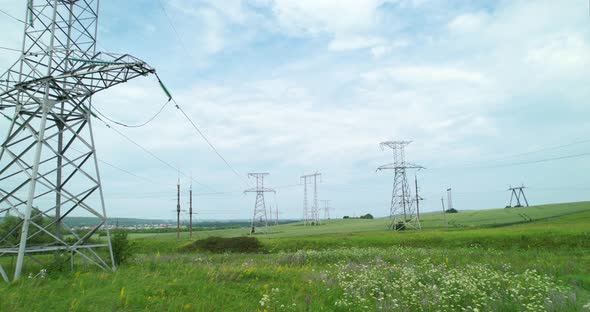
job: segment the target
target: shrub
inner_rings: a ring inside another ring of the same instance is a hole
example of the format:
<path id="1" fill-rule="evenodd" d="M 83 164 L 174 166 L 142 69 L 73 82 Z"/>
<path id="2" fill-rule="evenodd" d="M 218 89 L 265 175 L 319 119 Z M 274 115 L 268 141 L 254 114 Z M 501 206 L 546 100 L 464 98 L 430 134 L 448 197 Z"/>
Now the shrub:
<path id="1" fill-rule="evenodd" d="M 369 213 L 365 214 L 367 215 L 360 216 L 360 219 L 374 219 L 374 217 Z"/>
<path id="2" fill-rule="evenodd" d="M 113 251 L 114 260 L 116 265 L 120 265 L 126 262 L 133 254 L 133 246 L 128 238 L 128 233 L 124 230 L 113 230 L 112 232 L 111 243 Z"/>
<path id="3" fill-rule="evenodd" d="M 450 208 L 452 209 L 448 209 L 447 208 L 446 213 L 459 213 L 457 212 L 459 211 L 454 208 Z"/>
<path id="4" fill-rule="evenodd" d="M 234 252 L 249 253 L 255 253 L 264 251 L 263 247 L 257 238 L 243 236 L 241 237 L 224 238 L 220 237 L 210 237 L 196 241 L 182 248 L 183 251 L 194 251 L 196 250 L 207 251 L 215 253 Z"/>
<path id="5" fill-rule="evenodd" d="M 0 242 L 0 246 L 9 246 L 17 244 L 20 240 L 21 233 L 22 219 L 16 216 L 8 215 L 0 219 L 0 239 L 5 238 L 3 242 Z M 53 220 L 42 213 L 39 209 L 33 208 L 31 214 L 31 220 L 38 225 L 47 229 L 48 231 L 53 232 L 54 226 L 50 225 Z M 28 244 L 42 244 L 54 242 L 54 238 L 44 232 L 40 232 L 28 239 Z M 30 225 L 31 231 L 37 232 L 36 226 Z M 33 232 L 29 232 L 30 235 Z"/>
<path id="6" fill-rule="evenodd" d="M 407 229 L 406 228 L 405 223 L 403 222 L 400 222 L 396 223 L 392 225 L 394 230 L 398 231 L 403 230 Z"/>

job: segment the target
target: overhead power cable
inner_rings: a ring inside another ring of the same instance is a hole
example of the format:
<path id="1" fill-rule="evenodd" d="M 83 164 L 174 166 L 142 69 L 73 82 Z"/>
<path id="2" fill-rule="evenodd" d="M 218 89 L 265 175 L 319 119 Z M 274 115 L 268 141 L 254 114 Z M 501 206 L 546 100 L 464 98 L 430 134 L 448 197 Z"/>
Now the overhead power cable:
<path id="1" fill-rule="evenodd" d="M 164 91 L 175 104 L 177 109 L 179 109 L 182 113 L 192 125 L 199 134 L 206 142 L 217 155 L 220 159 L 221 158 L 228 168 L 230 168 L 233 172 L 240 180 L 244 182 L 246 186 L 251 186 L 250 182 L 246 179 L 236 170 L 232 167 L 229 163 L 217 150 L 209 140 L 196 125 L 192 120 L 178 104 L 172 97 L 168 91 L 165 87 L 160 79 L 157 75 L 160 85 Z M 158 0 L 159 5 L 167 20 L 172 29 L 175 34 L 177 39 L 187 56 L 192 57 L 192 55 L 186 47 L 182 37 L 178 31 L 168 13 L 162 0 Z"/>
<path id="2" fill-rule="evenodd" d="M 168 14 L 164 4 L 163 4 L 162 0 L 158 0 L 158 2 L 168 22 L 176 36 L 179 43 L 187 55 L 188 56 L 192 58 L 193 56 L 188 50 L 185 45 L 183 40 L 180 34 L 174 25 L 173 21 L 172 20 Z"/>
<path id="3" fill-rule="evenodd" d="M 582 153 L 580 154 L 568 155 L 557 157 L 547 158 L 535 160 L 518 162 L 506 164 L 495 165 L 482 167 L 483 168 L 495 168 L 506 167 L 524 165 L 540 163 L 553 161 L 567 159 L 575 158 L 584 157 L 590 156 L 590 153 Z"/>
<path id="4" fill-rule="evenodd" d="M 0 49 L 12 51 L 19 52 L 21 52 L 21 50 L 12 48 L 4 47 L 0 46 Z"/>
<path id="5" fill-rule="evenodd" d="M 586 143 L 590 143 L 590 139 L 583 139 L 585 140 L 580 140 L 565 144 L 558 145 L 546 147 L 526 152 L 519 153 L 505 156 L 494 159 L 489 160 L 480 162 L 481 163 L 488 163 L 499 162 L 512 159 L 513 158 L 518 158 L 524 156 L 535 154 L 543 152 L 556 150 L 577 145 Z M 474 163 L 475 166 L 479 163 Z"/>
<path id="6" fill-rule="evenodd" d="M 172 97 L 172 100 L 176 106 L 176 107 L 184 116 L 189 122 L 192 126 L 208 145 L 215 153 L 225 164 L 238 178 L 245 182 L 246 185 L 250 185 L 250 184 L 230 163 L 226 160 L 212 143 L 199 128 L 195 123 L 182 108 Z"/>
<path id="7" fill-rule="evenodd" d="M 132 139 L 117 129 L 113 127 L 99 117 L 95 116 L 104 123 L 106 127 L 114 131 L 121 136 L 154 158 L 166 166 L 175 171 L 199 185 L 212 191 L 214 191 L 208 186 L 202 183 L 195 179 L 191 176 L 186 174 L 179 169 L 168 162 L 159 157 L 155 154 Z"/>
<path id="8" fill-rule="evenodd" d="M 2 9 L 0 9 L 0 13 L 2 13 L 7 16 L 13 19 L 14 20 L 15 20 L 24 24 L 26 24 L 26 22 L 18 18 Z"/>
<path id="9" fill-rule="evenodd" d="M 94 107 L 94 111 L 95 111 L 101 116 L 105 119 L 113 123 L 123 127 L 130 128 L 139 128 L 145 126 L 157 118 L 165 108 L 170 102 L 170 100 L 167 100 L 154 115 L 144 122 L 140 124 L 132 125 L 131 125 L 116 121 L 110 118 L 99 111 L 99 110 Z"/>

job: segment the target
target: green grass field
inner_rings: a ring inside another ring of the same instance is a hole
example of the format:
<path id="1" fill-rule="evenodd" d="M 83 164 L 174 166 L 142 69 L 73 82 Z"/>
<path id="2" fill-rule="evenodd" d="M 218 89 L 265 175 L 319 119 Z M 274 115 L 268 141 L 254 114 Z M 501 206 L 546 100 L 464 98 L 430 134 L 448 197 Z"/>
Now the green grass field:
<path id="1" fill-rule="evenodd" d="M 388 219 L 362 220 L 358 219 L 334 220 L 320 226 L 306 227 L 296 223 L 271 227 L 271 233 L 254 235 L 263 243 L 266 252 L 257 254 L 189 252 L 182 251 L 182 247 L 191 243 L 186 232 L 177 241 L 175 233 L 153 234 L 130 234 L 136 251 L 133 260 L 119 267 L 116 273 L 101 272 L 91 269 L 62 273 L 49 271 L 45 278 L 26 278 L 10 284 L 0 284 L 0 311 L 328 311 L 590 311 L 590 202 L 462 212 L 456 214 L 447 214 L 448 228 L 441 213 L 422 214 L 423 231 L 387 231 Z M 210 236 L 232 237 L 246 235 L 248 228 L 194 232 L 193 240 Z"/>

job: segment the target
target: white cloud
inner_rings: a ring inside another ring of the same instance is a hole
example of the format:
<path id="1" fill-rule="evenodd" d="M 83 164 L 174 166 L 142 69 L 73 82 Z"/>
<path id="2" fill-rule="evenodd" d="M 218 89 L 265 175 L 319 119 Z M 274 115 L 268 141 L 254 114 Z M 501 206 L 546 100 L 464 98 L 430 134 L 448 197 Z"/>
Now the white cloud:
<path id="1" fill-rule="evenodd" d="M 476 13 L 468 13 L 460 15 L 454 18 L 448 25 L 450 30 L 456 32 L 476 32 L 481 30 L 487 22 L 489 18 L 488 14 L 480 12 Z"/>
<path id="2" fill-rule="evenodd" d="M 582 68 L 587 69 L 590 64 L 590 43 L 584 39 L 582 35 L 578 33 L 566 33 L 561 35 L 544 37 L 537 40 L 529 50 L 526 56 L 526 61 L 531 63 L 535 66 L 548 67 L 558 70 L 570 71 L 571 69 L 578 70 Z"/>
<path id="3" fill-rule="evenodd" d="M 378 46 L 385 47 L 385 41 L 381 38 L 375 38 L 360 36 L 351 36 L 347 37 L 337 37 L 331 41 L 329 45 L 329 49 L 333 51 L 343 51 L 360 49 L 369 48 L 374 48 Z"/>
<path id="4" fill-rule="evenodd" d="M 480 72 L 462 69 L 457 67 L 436 65 L 432 66 L 425 65 L 421 66 L 409 66 L 404 65 L 387 68 L 383 68 L 366 73 L 362 75 L 365 80 L 371 82 L 381 81 L 389 79 L 415 84 L 450 83 L 460 83 L 483 84 L 487 81 L 486 77 Z"/>
<path id="5" fill-rule="evenodd" d="M 322 33 L 337 34 L 341 34 L 358 33 L 370 30 L 375 24 L 375 10 L 385 1 L 381 0 L 366 0 L 362 1 L 354 0 L 325 0 L 321 1 L 313 0 L 278 0 L 273 2 L 273 9 L 279 21 L 280 25 L 293 34 L 311 34 L 313 35 Z"/>

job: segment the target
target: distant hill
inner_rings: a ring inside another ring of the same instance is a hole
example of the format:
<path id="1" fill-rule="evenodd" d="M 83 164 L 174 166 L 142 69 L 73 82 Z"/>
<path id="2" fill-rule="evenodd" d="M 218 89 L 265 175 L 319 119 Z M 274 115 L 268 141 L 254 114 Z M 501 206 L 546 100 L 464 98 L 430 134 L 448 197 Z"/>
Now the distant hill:
<path id="1" fill-rule="evenodd" d="M 176 225 L 176 220 L 154 219 L 121 218 L 109 218 L 109 224 L 113 226 L 117 225 L 121 227 L 154 225 L 159 225 L 163 224 L 168 225 Z M 193 225 L 196 227 L 220 228 L 235 227 L 245 227 L 250 226 L 250 220 L 237 219 L 235 220 L 203 220 L 193 221 Z M 64 221 L 71 226 L 75 227 L 86 226 L 90 226 L 98 224 L 98 219 L 90 217 L 69 217 Z M 279 224 L 295 222 L 293 220 L 280 220 Z M 189 223 L 185 220 L 181 220 L 181 225 L 186 225 Z"/>

